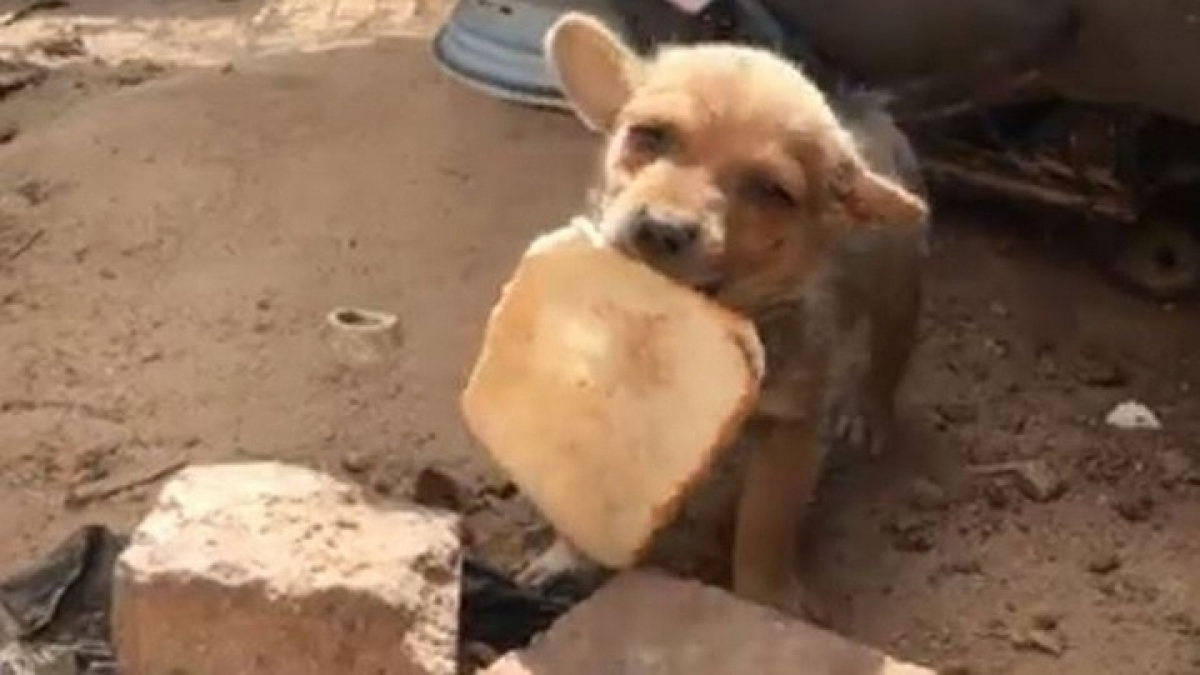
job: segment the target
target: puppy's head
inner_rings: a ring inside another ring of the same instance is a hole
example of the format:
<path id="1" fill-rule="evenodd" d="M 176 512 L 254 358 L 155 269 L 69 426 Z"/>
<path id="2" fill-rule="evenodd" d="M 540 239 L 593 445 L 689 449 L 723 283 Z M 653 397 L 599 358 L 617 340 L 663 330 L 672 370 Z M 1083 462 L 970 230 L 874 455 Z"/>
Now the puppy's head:
<path id="1" fill-rule="evenodd" d="M 731 307 L 750 313 L 798 298 L 808 278 L 840 235 L 861 227 L 908 227 L 924 220 L 927 206 L 918 198 L 868 168 L 820 92 L 797 68 L 765 51 L 729 45 L 703 45 L 667 48 L 651 59 L 641 59 L 598 21 L 574 12 L 557 21 L 546 38 L 547 57 L 576 113 L 590 128 L 608 135 L 601 182 L 597 191 L 597 224 L 606 242 L 692 287 L 704 290 Z"/>

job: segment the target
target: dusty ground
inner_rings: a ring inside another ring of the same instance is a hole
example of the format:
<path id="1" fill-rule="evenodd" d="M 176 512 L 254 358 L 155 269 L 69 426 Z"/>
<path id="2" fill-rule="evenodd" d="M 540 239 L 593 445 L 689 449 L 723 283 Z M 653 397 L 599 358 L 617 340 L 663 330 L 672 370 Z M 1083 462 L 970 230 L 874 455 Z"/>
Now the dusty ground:
<path id="1" fill-rule="evenodd" d="M 594 143 L 568 118 L 508 107 L 466 92 L 435 72 L 420 41 L 398 40 L 372 48 L 250 62 L 225 70 L 171 75 L 140 67 L 73 66 L 7 95 L 0 105 L 10 140 L 0 147 L 0 520 L 0 569 L 11 569 L 84 521 L 103 521 L 125 529 L 142 513 L 154 484 L 81 504 L 68 497 L 142 476 L 177 461 L 272 457 L 329 468 L 396 499 L 420 491 L 465 509 L 477 545 L 495 560 L 511 565 L 544 536 L 532 512 L 470 444 L 454 404 L 488 306 L 530 233 L 559 223 L 579 201 Z M 904 410 L 905 443 L 883 459 L 840 457 L 826 484 L 805 566 L 834 604 L 837 628 L 910 658 L 985 673 L 1186 675 L 1200 671 L 1200 318 L 1193 309 L 1151 306 L 1112 290 L 1071 257 L 1069 235 L 1049 242 L 1028 215 L 945 211 L 937 232 L 923 342 Z M 405 344 L 387 367 L 354 371 L 338 364 L 320 339 L 323 314 L 344 303 L 395 311 L 404 323 Z M 703 493 L 681 526 L 666 536 L 657 559 L 681 571 L 720 580 L 728 528 L 721 507 L 727 488 Z M 970 468 L 1029 457 L 1043 460 L 1063 485 L 1032 498 L 1010 474 L 983 474 Z M 1163 432 L 1118 432 L 1102 424 L 1109 408 L 1130 397 L 1152 406 L 1166 425 Z"/>

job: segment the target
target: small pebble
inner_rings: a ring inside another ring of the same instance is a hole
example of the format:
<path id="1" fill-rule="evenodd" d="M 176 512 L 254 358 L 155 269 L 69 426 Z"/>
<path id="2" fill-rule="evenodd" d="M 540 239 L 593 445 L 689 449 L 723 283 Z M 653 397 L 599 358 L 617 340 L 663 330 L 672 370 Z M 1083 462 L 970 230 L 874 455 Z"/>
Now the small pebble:
<path id="1" fill-rule="evenodd" d="M 5 120 L 7 121 L 0 121 L 0 144 L 6 144 L 12 142 L 19 134 L 20 130 L 18 125 L 14 122 Z"/>
<path id="2" fill-rule="evenodd" d="M 892 545 L 896 550 L 906 552 L 923 553 L 931 551 L 934 545 L 927 523 L 917 518 L 905 517 L 897 517 L 887 523 L 886 529 L 892 536 Z"/>
<path id="3" fill-rule="evenodd" d="M 948 427 L 973 424 L 978 418 L 977 404 L 962 402 L 953 402 L 936 405 L 934 409 L 943 428 Z"/>
<path id="4" fill-rule="evenodd" d="M 1013 645 L 1018 649 L 1026 651 L 1034 651 L 1057 657 L 1065 653 L 1067 647 L 1061 637 L 1050 631 L 1042 629 L 1034 628 L 1016 637 L 1013 641 Z"/>
<path id="5" fill-rule="evenodd" d="M 1153 514 L 1156 505 L 1154 499 L 1148 495 L 1141 495 L 1121 499 L 1114 503 L 1114 508 L 1123 519 L 1132 523 L 1139 523 L 1148 520 Z"/>
<path id="6" fill-rule="evenodd" d="M 948 504 L 948 498 L 945 490 L 935 482 L 924 478 L 919 478 L 911 485 L 910 504 L 914 509 L 921 511 L 934 511 L 944 509 Z"/>
<path id="7" fill-rule="evenodd" d="M 996 480 L 992 480 L 985 485 L 983 489 L 984 500 L 990 508 L 997 510 L 1004 510 L 1009 506 L 1011 502 L 1008 491 L 1004 482 Z"/>
<path id="8" fill-rule="evenodd" d="M 363 474 L 370 470 L 374 465 L 374 459 L 369 455 L 364 453 L 354 452 L 342 458 L 341 463 L 343 469 L 349 473 L 354 474 Z"/>
<path id="9" fill-rule="evenodd" d="M 1039 502 L 1048 502 L 1056 500 L 1066 492 L 1066 484 L 1064 480 L 1047 462 L 1039 460 L 1032 460 L 1014 465 L 1014 471 L 1017 477 L 1020 490 L 1030 499 Z"/>
<path id="10" fill-rule="evenodd" d="M 1098 554 L 1089 561 L 1087 565 L 1087 569 L 1090 573 L 1102 576 L 1110 574 L 1120 569 L 1122 564 L 1118 555 L 1113 552 L 1103 552 Z"/>
<path id="11" fill-rule="evenodd" d="M 1042 610 L 1035 613 L 1032 618 L 1033 625 L 1036 629 L 1044 631 L 1052 631 L 1058 628 L 1062 618 L 1061 614 L 1053 610 Z"/>
<path id="12" fill-rule="evenodd" d="M 1146 405 L 1133 400 L 1120 403 L 1111 410 L 1105 420 L 1108 425 L 1121 430 L 1159 430 L 1163 427 L 1156 415 Z"/>

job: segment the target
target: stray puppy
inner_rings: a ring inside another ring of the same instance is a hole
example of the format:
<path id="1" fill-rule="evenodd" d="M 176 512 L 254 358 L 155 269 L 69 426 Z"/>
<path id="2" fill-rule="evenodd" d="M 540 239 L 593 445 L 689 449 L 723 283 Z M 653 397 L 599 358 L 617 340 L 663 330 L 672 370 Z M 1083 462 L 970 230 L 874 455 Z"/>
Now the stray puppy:
<path id="1" fill-rule="evenodd" d="M 869 319 L 869 363 L 851 407 L 842 406 L 837 430 L 851 441 L 879 446 L 892 419 L 894 393 L 904 375 L 915 338 L 927 209 L 913 151 L 885 111 L 866 97 L 846 101 L 840 116 L 798 68 L 762 49 L 712 44 L 666 48 L 651 59 L 641 59 L 600 22 L 575 12 L 557 21 L 546 38 L 547 55 L 575 112 L 589 127 L 608 136 L 592 214 L 604 242 L 754 320 L 767 351 L 767 376 L 749 441 L 751 453 L 740 499 L 733 555 L 733 590 L 747 599 L 793 611 L 813 609 L 793 579 L 795 539 L 817 482 L 825 451 L 823 437 L 830 363 L 859 318 Z M 520 574 L 522 582 L 535 583 L 587 565 L 581 554 L 561 539 Z"/>

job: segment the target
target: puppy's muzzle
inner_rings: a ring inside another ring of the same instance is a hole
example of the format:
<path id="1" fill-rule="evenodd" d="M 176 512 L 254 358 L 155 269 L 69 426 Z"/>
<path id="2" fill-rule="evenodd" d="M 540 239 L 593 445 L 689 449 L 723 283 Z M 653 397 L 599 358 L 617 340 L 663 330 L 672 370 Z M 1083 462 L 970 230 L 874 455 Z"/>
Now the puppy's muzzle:
<path id="1" fill-rule="evenodd" d="M 627 226 L 629 242 L 638 255 L 650 261 L 670 262 L 683 260 L 694 254 L 700 240 L 701 224 L 697 221 L 654 214 L 647 209 L 640 209 L 631 216 Z"/>

